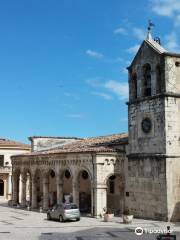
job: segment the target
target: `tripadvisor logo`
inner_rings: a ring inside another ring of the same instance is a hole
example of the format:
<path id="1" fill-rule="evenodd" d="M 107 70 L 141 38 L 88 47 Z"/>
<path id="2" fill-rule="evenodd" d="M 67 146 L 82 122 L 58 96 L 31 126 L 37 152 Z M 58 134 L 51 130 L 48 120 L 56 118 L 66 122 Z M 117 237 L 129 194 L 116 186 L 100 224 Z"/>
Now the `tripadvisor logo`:
<path id="1" fill-rule="evenodd" d="M 143 232 L 143 228 L 139 227 L 138 226 L 135 230 L 135 234 L 140 236 L 141 235 L 142 235 L 144 231 Z"/>
<path id="2" fill-rule="evenodd" d="M 140 227 L 137 227 L 135 230 L 135 234 L 139 236 L 143 234 L 143 233 L 150 234 L 170 234 L 174 231 L 170 230 L 170 227 L 168 227 L 166 231 L 166 229 L 148 229 L 144 228 L 144 229 Z"/>

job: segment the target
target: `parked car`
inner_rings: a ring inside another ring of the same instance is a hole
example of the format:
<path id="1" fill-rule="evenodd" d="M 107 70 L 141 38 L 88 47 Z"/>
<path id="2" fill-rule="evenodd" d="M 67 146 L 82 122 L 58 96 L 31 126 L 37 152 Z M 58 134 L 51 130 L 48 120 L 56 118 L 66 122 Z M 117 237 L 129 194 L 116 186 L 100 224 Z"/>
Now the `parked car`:
<path id="1" fill-rule="evenodd" d="M 61 222 L 68 220 L 71 220 L 76 219 L 74 220 L 79 221 L 80 219 L 80 212 L 76 204 L 72 203 L 61 203 L 63 204 L 58 204 L 53 207 L 53 208 L 48 210 L 47 213 L 47 218 L 48 220 L 55 219 L 59 220 Z"/>

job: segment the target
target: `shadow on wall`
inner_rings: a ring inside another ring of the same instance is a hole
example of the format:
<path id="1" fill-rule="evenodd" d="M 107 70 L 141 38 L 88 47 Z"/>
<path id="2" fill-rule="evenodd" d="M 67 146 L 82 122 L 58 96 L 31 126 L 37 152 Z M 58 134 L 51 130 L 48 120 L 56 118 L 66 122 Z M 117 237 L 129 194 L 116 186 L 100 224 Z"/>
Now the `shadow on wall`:
<path id="1" fill-rule="evenodd" d="M 174 208 L 170 221 L 173 222 L 180 222 L 180 202 L 177 202 Z"/>

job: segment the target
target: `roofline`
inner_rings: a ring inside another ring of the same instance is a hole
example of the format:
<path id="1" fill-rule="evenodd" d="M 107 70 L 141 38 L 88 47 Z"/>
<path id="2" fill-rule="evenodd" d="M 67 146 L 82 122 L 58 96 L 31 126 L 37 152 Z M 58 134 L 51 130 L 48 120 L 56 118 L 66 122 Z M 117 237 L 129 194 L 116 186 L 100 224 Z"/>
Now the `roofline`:
<path id="1" fill-rule="evenodd" d="M 14 145 L 0 145 L 0 150 L 5 149 L 13 149 L 18 150 L 16 149 L 21 150 L 31 150 L 31 146 L 30 145 L 28 146 L 22 146 L 18 145 L 20 146 Z"/>
<path id="2" fill-rule="evenodd" d="M 115 149 L 111 151 L 110 150 L 104 151 L 105 150 L 101 151 L 83 151 L 85 152 L 81 151 L 66 152 L 62 152 L 46 153 L 44 154 L 36 152 L 38 153 L 36 154 L 32 154 L 34 155 L 29 154 L 25 155 L 27 154 L 12 155 L 11 158 L 14 159 L 12 158 L 27 157 L 32 157 L 30 158 L 34 157 L 32 158 L 36 157 L 40 157 L 52 155 L 70 154 L 98 154 L 102 153 L 100 154 L 105 153 L 103 154 L 110 153 L 115 153 L 124 152 L 122 153 L 126 152 L 120 149 Z"/>
<path id="3" fill-rule="evenodd" d="M 34 139 L 39 138 L 43 138 L 41 139 L 45 138 L 58 139 L 72 139 L 79 140 L 83 140 L 83 138 L 73 137 L 62 137 L 48 136 L 31 136 L 27 138 L 31 141 Z"/>
<path id="4" fill-rule="evenodd" d="M 163 55 L 168 56 L 176 57 L 180 57 L 180 53 L 166 52 L 162 53 Z"/>

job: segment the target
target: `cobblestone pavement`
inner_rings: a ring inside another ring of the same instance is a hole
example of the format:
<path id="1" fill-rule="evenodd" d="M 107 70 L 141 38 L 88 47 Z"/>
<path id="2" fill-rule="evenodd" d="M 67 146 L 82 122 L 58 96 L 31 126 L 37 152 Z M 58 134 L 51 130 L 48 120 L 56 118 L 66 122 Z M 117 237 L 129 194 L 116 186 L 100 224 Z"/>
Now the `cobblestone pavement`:
<path id="1" fill-rule="evenodd" d="M 80 222 L 69 222 L 61 223 L 57 221 L 47 221 L 46 214 L 7 207 L 7 204 L 0 202 L 0 240 L 55 240 L 59 239 L 64 240 L 127 240 L 136 240 L 140 239 L 147 240 L 155 240 L 157 235 L 149 234 L 144 234 L 141 236 L 137 236 L 134 232 L 135 227 L 142 227 L 143 229 L 154 230 L 166 229 L 167 225 L 170 225 L 172 230 L 176 231 L 177 239 L 180 239 L 180 223 L 170 224 L 162 222 L 134 219 L 132 224 L 127 225 L 123 224 L 121 218 L 114 218 L 112 222 L 104 222 L 100 219 L 95 219 L 88 217 L 82 217 Z"/>

